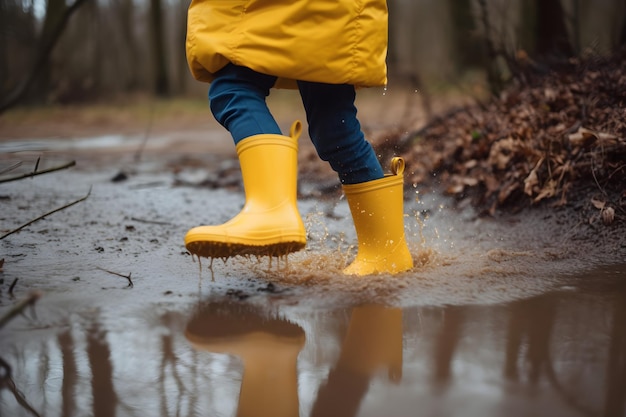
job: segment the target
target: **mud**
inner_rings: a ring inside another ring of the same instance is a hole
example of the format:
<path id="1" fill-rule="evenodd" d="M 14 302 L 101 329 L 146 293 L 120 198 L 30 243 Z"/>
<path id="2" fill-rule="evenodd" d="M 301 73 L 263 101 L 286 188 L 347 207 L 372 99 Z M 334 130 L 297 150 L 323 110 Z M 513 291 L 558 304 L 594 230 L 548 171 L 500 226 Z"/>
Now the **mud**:
<path id="1" fill-rule="evenodd" d="M 2 177 L 30 172 L 41 155 L 39 170 L 76 160 L 76 167 L 0 185 L 1 235 L 63 205 L 87 197 L 84 201 L 52 214 L 1 240 L 0 311 L 2 316 L 35 291 L 42 295 L 35 305 L 1 329 L 0 358 L 4 361 L 0 397 L 0 415 L 93 416 L 199 415 L 224 416 L 405 416 L 624 415 L 626 374 L 626 244 L 623 231 L 585 224 L 573 211 L 532 211 L 492 218 L 479 217 L 470 207 L 459 208 L 439 193 L 417 189 L 407 194 L 405 225 L 416 268 L 398 276 L 345 277 L 340 271 L 356 252 L 356 239 L 346 201 L 337 193 L 319 192 L 333 182 L 323 169 L 301 173 L 299 206 L 309 234 L 307 248 L 284 259 L 235 259 L 197 262 L 185 250 L 182 239 L 187 229 L 202 223 L 222 223 L 238 212 L 243 203 L 234 155 L 218 126 L 200 132 L 154 133 L 138 161 L 134 153 L 143 141 L 142 135 L 4 141 L 0 143 L 1 167 L 23 164 Z"/>

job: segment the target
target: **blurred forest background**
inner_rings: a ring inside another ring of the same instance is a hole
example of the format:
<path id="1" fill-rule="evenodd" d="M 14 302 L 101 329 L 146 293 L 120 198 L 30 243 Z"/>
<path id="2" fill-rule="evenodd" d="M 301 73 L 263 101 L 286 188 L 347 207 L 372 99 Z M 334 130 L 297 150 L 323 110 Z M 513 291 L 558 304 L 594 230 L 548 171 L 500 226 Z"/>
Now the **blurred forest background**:
<path id="1" fill-rule="evenodd" d="M 0 113 L 13 107 L 27 105 L 83 103 L 128 94 L 146 94 L 161 97 L 182 97 L 205 92 L 206 86 L 193 80 L 188 72 L 185 56 L 186 14 L 189 0 L 0 0 Z M 427 93 L 430 86 L 461 83 L 469 74 L 477 75 L 493 93 L 498 93 L 508 82 L 528 69 L 540 70 L 583 54 L 607 55 L 626 45 L 626 0 L 389 0 L 390 20 L 389 66 L 391 83 L 408 83 Z"/>

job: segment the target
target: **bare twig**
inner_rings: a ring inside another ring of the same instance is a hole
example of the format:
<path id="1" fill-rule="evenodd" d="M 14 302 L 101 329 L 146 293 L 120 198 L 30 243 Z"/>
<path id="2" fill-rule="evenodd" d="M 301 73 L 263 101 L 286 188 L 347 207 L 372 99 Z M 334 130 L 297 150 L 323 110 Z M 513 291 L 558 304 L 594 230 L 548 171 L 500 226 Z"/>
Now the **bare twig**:
<path id="1" fill-rule="evenodd" d="M 30 306 L 34 306 L 35 302 L 41 298 L 41 293 L 37 291 L 31 293 L 28 297 L 23 300 L 19 302 L 0 318 L 0 328 L 4 327 L 8 322 L 16 316 L 20 314 L 27 308 Z"/>
<path id="2" fill-rule="evenodd" d="M 1 358 L 0 359 L 0 380 L 7 378 L 11 378 L 12 372 L 12 370 L 9 364 Z M 2 381 L 0 384 L 1 389 L 4 383 Z"/>
<path id="3" fill-rule="evenodd" d="M 609 180 L 618 172 L 624 170 L 625 167 L 626 169 L 626 164 L 622 164 L 622 165 L 615 169 L 606 179 Z"/>
<path id="4" fill-rule="evenodd" d="M 144 136 L 141 143 L 134 156 L 135 162 L 139 162 L 148 140 L 151 132 L 154 119 L 155 109 L 155 104 L 154 99 L 151 103 L 149 119 Z"/>
<path id="5" fill-rule="evenodd" d="M 159 221 L 149 220 L 133 217 L 132 216 L 131 220 L 134 221 L 151 224 L 162 225 L 171 225 L 171 223 L 169 222 L 163 222 Z"/>
<path id="6" fill-rule="evenodd" d="M 18 390 L 16 385 L 11 376 L 12 372 L 9 364 L 0 357 L 0 369 L 5 370 L 0 378 L 0 389 L 4 389 L 6 387 L 14 396 L 19 405 L 28 411 L 34 416 L 39 417 L 40 415 L 26 400 L 21 392 Z"/>
<path id="7" fill-rule="evenodd" d="M 608 196 L 607 192 L 606 191 L 600 184 L 597 178 L 594 165 L 593 162 L 591 168 L 591 173 L 595 183 L 604 196 Z"/>
<path id="8" fill-rule="evenodd" d="M 123 275 L 123 274 L 108 270 L 103 268 L 97 267 L 98 269 L 108 273 L 114 275 L 125 278 L 128 280 L 128 287 L 132 288 L 135 286 L 134 285 L 131 279 L 131 273 L 130 273 L 127 275 Z"/>
<path id="9" fill-rule="evenodd" d="M 2 179 L 0 179 L 0 183 L 4 183 L 23 179 L 52 172 L 57 171 L 71 167 L 77 163 L 74 161 L 72 161 L 63 165 L 39 171 L 37 171 L 39 163 L 39 157 L 36 164 L 36 165 L 33 171 L 29 173 L 27 173 L 13 177 Z"/>
<path id="10" fill-rule="evenodd" d="M 160 187 L 165 185 L 167 184 L 163 181 L 154 181 L 150 182 L 134 185 L 129 186 L 129 189 L 134 190 L 138 190 L 150 188 L 155 187 Z"/>
<path id="11" fill-rule="evenodd" d="M 12 234 L 17 232 L 34 223 L 50 215 L 62 210 L 70 207 L 87 199 L 90 195 L 91 191 L 91 186 L 88 193 L 83 197 L 75 201 L 65 205 L 61 207 L 51 211 L 30 221 L 23 225 L 1 236 L 0 235 L 0 240 L 1 240 Z"/>
<path id="12" fill-rule="evenodd" d="M 15 278 L 13 282 L 12 283 L 9 288 L 9 292 L 8 292 L 11 297 L 13 297 L 13 291 L 17 283 L 18 279 L 19 278 Z"/>
<path id="13" fill-rule="evenodd" d="M 0 175 L 2 175 L 13 170 L 22 165 L 23 162 L 21 161 L 18 162 L 0 171 Z"/>

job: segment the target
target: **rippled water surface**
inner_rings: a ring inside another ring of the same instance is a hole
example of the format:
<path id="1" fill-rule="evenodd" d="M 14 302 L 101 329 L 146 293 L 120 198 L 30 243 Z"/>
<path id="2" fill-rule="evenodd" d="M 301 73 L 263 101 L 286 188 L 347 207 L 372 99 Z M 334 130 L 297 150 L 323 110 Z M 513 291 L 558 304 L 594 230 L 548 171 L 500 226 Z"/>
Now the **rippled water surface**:
<path id="1" fill-rule="evenodd" d="M 3 361 L 11 365 L 15 390 L 5 384 L 0 395 L 3 416 L 29 415 L 26 404 L 46 416 L 171 416 L 175 415 L 212 416 L 505 416 L 617 416 L 624 415 L 626 371 L 626 289 L 623 265 L 599 269 L 570 279 L 570 286 L 525 299 L 498 304 L 401 307 L 372 303 L 318 309 L 272 304 L 279 295 L 207 295 L 178 311 L 161 306 L 129 314 L 87 309 L 52 328 L 21 329 L 16 325 L 1 341 Z"/>

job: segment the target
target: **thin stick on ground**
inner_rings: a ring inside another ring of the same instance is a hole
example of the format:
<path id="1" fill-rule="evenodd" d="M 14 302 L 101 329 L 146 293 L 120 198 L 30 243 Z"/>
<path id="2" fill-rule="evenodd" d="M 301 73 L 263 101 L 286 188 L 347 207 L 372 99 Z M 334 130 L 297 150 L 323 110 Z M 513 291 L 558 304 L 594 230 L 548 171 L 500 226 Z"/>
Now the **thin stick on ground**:
<path id="1" fill-rule="evenodd" d="M 24 163 L 21 161 L 19 161 L 8 167 L 0 171 L 0 175 L 2 175 L 15 169 L 22 165 Z"/>
<path id="2" fill-rule="evenodd" d="M 41 298 L 41 293 L 36 291 L 31 293 L 28 297 L 20 301 L 1 317 L 0 318 L 0 328 L 4 327 L 8 322 L 16 316 L 20 314 L 27 308 L 30 306 L 34 306 L 35 302 Z"/>
<path id="3" fill-rule="evenodd" d="M 0 241 L 10 235 L 20 231 L 30 225 L 52 214 L 70 207 L 83 201 L 87 199 L 90 195 L 91 191 L 91 186 L 88 192 L 84 197 L 58 208 L 47 213 L 34 219 L 15 229 L 1 236 L 0 237 Z"/>
<path id="4" fill-rule="evenodd" d="M 142 218 L 131 217 L 132 222 L 133 221 L 150 224 L 161 225 L 170 225 L 173 223 L 167 222 L 157 221 L 153 220 L 141 219 Z"/>
<path id="5" fill-rule="evenodd" d="M 13 291 L 17 283 L 18 279 L 19 278 L 15 278 L 11 285 L 10 284 L 9 290 L 8 292 L 11 297 L 13 297 Z"/>
<path id="6" fill-rule="evenodd" d="M 35 416 L 39 416 L 40 415 L 26 400 L 22 393 L 17 388 L 12 378 L 12 371 L 10 365 L 0 357 L 0 369 L 3 369 L 0 373 L 0 390 L 7 388 L 14 396 L 17 402 L 25 409 Z M 0 328 L 4 327 L 7 323 L 30 306 L 32 307 L 41 296 L 40 292 L 36 291 L 31 293 L 28 297 L 18 303 L 14 306 L 0 318 Z M 17 280 L 17 278 L 11 286 L 11 291 Z"/>
<path id="7" fill-rule="evenodd" d="M 21 392 L 18 390 L 16 385 L 12 378 L 11 373 L 11 369 L 8 363 L 1 358 L 0 359 L 0 369 L 3 369 L 3 375 L 0 379 L 0 390 L 7 388 L 14 396 L 16 401 L 26 410 L 36 417 L 41 416 L 27 401 Z"/>
<path id="8" fill-rule="evenodd" d="M 75 161 L 71 161 L 65 164 L 59 166 L 37 171 L 39 163 L 39 158 L 34 170 L 31 172 L 8 178 L 0 179 L 0 183 L 4 183 L 19 180 L 36 176 L 69 168 L 77 164 Z"/>
<path id="9" fill-rule="evenodd" d="M 135 162 L 139 162 L 151 133 L 153 123 L 154 119 L 155 109 L 155 104 L 154 99 L 151 103 L 149 121 L 142 141 L 134 156 Z"/>
<path id="10" fill-rule="evenodd" d="M 108 273 L 114 275 L 125 278 L 128 280 L 128 287 L 132 288 L 135 286 L 134 285 L 131 279 L 131 273 L 130 273 L 127 275 L 123 275 L 123 274 L 108 270 L 103 268 L 97 267 L 98 269 Z"/>

